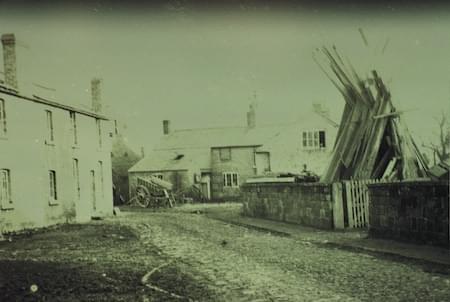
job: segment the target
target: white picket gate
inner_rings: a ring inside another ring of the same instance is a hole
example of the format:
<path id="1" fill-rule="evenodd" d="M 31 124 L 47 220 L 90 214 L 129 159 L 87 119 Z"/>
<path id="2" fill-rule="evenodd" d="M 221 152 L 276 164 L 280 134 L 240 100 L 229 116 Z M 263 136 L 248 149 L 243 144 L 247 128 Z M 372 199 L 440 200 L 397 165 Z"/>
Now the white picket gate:
<path id="1" fill-rule="evenodd" d="M 378 180 L 350 180 L 342 182 L 343 186 L 343 199 L 347 209 L 347 219 L 349 228 L 364 228 L 368 227 L 369 219 L 369 204 L 370 203 L 367 184 L 377 183 L 381 181 Z"/>

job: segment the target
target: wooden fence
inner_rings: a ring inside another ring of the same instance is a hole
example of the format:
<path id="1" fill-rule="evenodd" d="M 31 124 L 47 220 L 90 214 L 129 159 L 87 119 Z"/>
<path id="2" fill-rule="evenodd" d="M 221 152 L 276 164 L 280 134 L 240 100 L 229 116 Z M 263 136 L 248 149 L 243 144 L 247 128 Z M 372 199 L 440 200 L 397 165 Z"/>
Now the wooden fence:
<path id="1" fill-rule="evenodd" d="M 372 179 L 373 180 L 351 180 L 342 182 L 343 191 L 344 213 L 344 217 L 345 225 L 350 228 L 364 228 L 368 227 L 369 223 L 369 204 L 370 203 L 367 184 L 377 183 L 381 181 Z"/>

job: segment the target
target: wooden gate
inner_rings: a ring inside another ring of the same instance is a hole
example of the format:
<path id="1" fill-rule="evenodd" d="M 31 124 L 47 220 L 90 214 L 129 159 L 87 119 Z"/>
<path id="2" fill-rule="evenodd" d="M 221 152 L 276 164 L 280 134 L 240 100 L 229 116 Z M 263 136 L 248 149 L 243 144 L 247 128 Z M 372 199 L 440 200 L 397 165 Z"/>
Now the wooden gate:
<path id="1" fill-rule="evenodd" d="M 344 221 L 346 226 L 350 228 L 364 228 L 368 227 L 369 221 L 369 204 L 370 203 L 367 184 L 377 183 L 381 181 L 377 180 L 351 180 L 347 181 L 342 181 L 343 187 L 344 215 Z"/>

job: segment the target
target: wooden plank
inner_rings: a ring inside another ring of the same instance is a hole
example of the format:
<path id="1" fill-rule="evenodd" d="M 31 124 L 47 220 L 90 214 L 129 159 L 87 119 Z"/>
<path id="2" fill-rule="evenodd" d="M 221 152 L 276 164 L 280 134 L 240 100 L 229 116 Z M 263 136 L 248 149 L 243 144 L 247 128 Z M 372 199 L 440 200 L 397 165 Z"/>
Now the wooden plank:
<path id="1" fill-rule="evenodd" d="M 355 227 L 359 229 L 360 223 L 359 206 L 359 202 L 357 194 L 357 186 L 355 181 L 353 179 L 352 182 L 352 191 L 353 201 L 353 205 L 355 220 Z"/>
<path id="2" fill-rule="evenodd" d="M 365 210 L 365 204 L 364 193 L 363 195 L 364 190 L 365 180 L 361 180 L 358 184 L 358 196 L 360 201 L 361 219 L 361 227 L 365 227 L 366 223 Z"/>
<path id="3" fill-rule="evenodd" d="M 371 177 L 372 178 L 378 178 L 382 176 L 383 175 L 382 170 L 385 166 L 387 169 L 386 165 L 391 157 L 392 152 L 390 148 L 388 148 L 385 152 L 382 157 L 379 161 L 376 167 L 373 171 Z"/>
<path id="4" fill-rule="evenodd" d="M 362 190 L 362 184 L 359 180 L 358 182 L 357 190 L 358 198 L 358 203 L 360 219 L 360 227 L 364 227 L 365 222 L 364 207 L 363 200 L 361 194 Z"/>
<path id="5" fill-rule="evenodd" d="M 350 181 L 350 187 L 352 199 L 352 212 L 354 225 L 353 226 L 355 229 L 358 225 L 358 219 L 356 207 L 356 202 L 354 186 L 354 182 L 352 181 Z"/>
<path id="6" fill-rule="evenodd" d="M 357 185 L 358 204 L 359 215 L 360 217 L 360 227 L 364 227 L 365 221 L 364 209 L 364 205 L 361 193 L 362 191 L 362 182 L 358 180 Z"/>
<path id="7" fill-rule="evenodd" d="M 357 193 L 357 187 L 355 181 L 352 181 L 353 205 L 355 221 L 356 222 L 355 225 L 356 228 L 359 228 L 360 224 L 359 205 Z"/>
<path id="8" fill-rule="evenodd" d="M 363 196 L 364 198 L 364 204 L 365 222 L 365 227 L 368 227 L 369 225 L 369 202 L 368 189 L 368 185 L 369 185 L 371 181 L 370 180 L 366 180 L 364 186 Z"/>
<path id="9" fill-rule="evenodd" d="M 370 225 L 370 215 L 369 217 L 370 211 L 370 203 L 369 188 L 369 184 L 375 183 L 375 180 L 368 180 L 366 184 L 366 186 L 364 194 L 366 201 L 366 221 L 367 221 L 366 225 L 367 229 Z"/>
<path id="10" fill-rule="evenodd" d="M 333 220 L 334 228 L 337 229 L 345 229 L 344 218 L 343 195 L 343 191 L 342 184 L 338 182 L 336 182 L 332 184 L 333 211 Z"/>
<path id="11" fill-rule="evenodd" d="M 343 181 L 346 193 L 347 201 L 347 207 L 348 219 L 349 227 L 352 228 L 354 227 L 353 210 L 353 205 L 352 198 L 351 194 L 350 181 Z"/>

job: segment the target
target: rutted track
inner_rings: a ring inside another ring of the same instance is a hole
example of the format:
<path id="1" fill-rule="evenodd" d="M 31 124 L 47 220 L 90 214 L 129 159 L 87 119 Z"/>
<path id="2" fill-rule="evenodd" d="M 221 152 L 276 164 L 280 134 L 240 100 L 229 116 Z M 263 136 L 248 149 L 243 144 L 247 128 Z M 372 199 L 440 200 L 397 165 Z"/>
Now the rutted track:
<path id="1" fill-rule="evenodd" d="M 320 246 L 285 236 L 272 236 L 264 230 L 254 230 L 209 218 L 203 215 L 168 212 L 160 212 L 143 215 L 132 215 L 137 228 L 141 228 L 141 238 L 144 243 L 156 246 L 164 252 L 168 258 L 177 259 L 201 273 L 207 279 L 209 289 L 224 301 L 361 301 L 389 301 L 396 300 L 421 301 L 428 300 L 445 301 L 450 299 L 450 279 L 446 276 L 425 271 L 416 265 L 379 258 L 372 255 Z"/>

